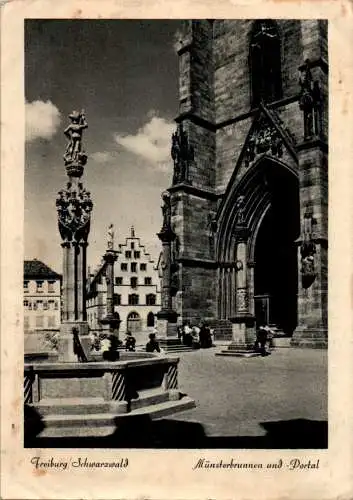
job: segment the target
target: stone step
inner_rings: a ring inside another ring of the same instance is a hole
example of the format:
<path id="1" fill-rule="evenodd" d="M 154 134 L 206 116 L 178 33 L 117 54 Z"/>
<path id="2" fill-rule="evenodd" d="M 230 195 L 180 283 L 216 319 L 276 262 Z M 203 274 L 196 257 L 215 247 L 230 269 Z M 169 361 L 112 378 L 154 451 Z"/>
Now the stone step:
<path id="1" fill-rule="evenodd" d="M 252 351 L 246 351 L 242 350 L 238 351 L 234 349 L 229 349 L 231 350 L 223 350 L 214 354 L 217 356 L 240 357 L 247 358 L 261 356 L 261 353 Z"/>
<path id="2" fill-rule="evenodd" d="M 166 353 L 177 352 L 187 352 L 194 351 L 196 350 L 191 347 L 185 346 L 169 346 L 166 348 L 164 348 L 164 352 Z"/>
<path id="3" fill-rule="evenodd" d="M 148 406 L 158 404 L 169 401 L 169 393 L 166 391 L 161 392 L 160 388 L 156 390 L 152 389 L 147 391 L 143 391 L 140 396 L 140 398 L 131 400 L 131 410 L 136 410 Z"/>
<path id="4" fill-rule="evenodd" d="M 109 412 L 110 408 L 110 404 L 102 398 L 98 397 L 94 398 L 51 398 L 41 400 L 40 402 L 35 404 L 36 408 L 42 416 L 49 416 L 53 414 L 60 415 L 75 414 L 75 413 L 91 415 L 92 414 Z"/>
<path id="5" fill-rule="evenodd" d="M 89 437 L 108 436 L 114 432 L 124 420 L 129 419 L 130 417 L 146 415 L 152 419 L 159 418 L 189 409 L 194 408 L 195 404 L 194 400 L 187 396 L 175 401 L 167 401 L 137 409 L 123 415 L 106 414 L 78 415 L 51 415 L 44 418 L 45 427 L 39 437 L 41 438 L 52 437 Z"/>
<path id="6" fill-rule="evenodd" d="M 58 398 L 44 399 L 35 405 L 36 408 L 42 416 L 61 415 L 71 415 L 76 414 L 81 415 L 104 414 L 110 413 L 111 409 L 111 405 L 109 401 L 106 401 L 102 398 L 97 397 L 95 398 Z M 139 398 L 131 400 L 131 410 L 134 410 L 168 401 L 169 399 L 169 393 L 158 388 L 144 391 L 141 393 Z"/>

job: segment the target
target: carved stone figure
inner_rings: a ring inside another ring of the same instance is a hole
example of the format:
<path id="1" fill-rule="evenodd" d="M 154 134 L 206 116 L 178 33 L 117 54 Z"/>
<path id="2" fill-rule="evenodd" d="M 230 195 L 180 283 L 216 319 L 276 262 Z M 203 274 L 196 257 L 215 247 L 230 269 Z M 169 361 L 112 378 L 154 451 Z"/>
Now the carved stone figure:
<path id="1" fill-rule="evenodd" d="M 109 250 L 113 250 L 114 246 L 114 225 L 112 224 L 110 224 L 108 228 L 107 249 L 108 248 Z"/>
<path id="2" fill-rule="evenodd" d="M 302 244 L 300 248 L 301 258 L 301 267 L 302 283 L 304 288 L 310 287 L 316 277 L 315 264 L 316 245 L 313 239 L 313 225 L 315 221 L 310 207 L 307 207 L 304 215 L 303 228 L 303 240 Z"/>
<path id="3" fill-rule="evenodd" d="M 87 157 L 82 150 L 82 138 L 83 130 L 87 128 L 88 126 L 85 116 L 84 111 L 79 112 L 74 110 L 69 116 L 71 122 L 69 126 L 65 129 L 64 133 L 69 140 L 64 156 L 65 164 L 67 165 L 74 162 L 77 162 L 83 165 L 86 163 Z"/>
<path id="4" fill-rule="evenodd" d="M 300 109 L 303 111 L 304 119 L 304 139 L 309 139 L 315 135 L 319 135 L 321 128 L 321 106 L 322 100 L 321 91 L 319 86 L 319 82 L 313 80 L 310 64 L 310 62 L 307 58 L 304 65 L 300 69 L 299 84 L 301 88 L 301 94 L 299 102 Z"/>
<path id="5" fill-rule="evenodd" d="M 163 207 L 162 205 L 163 223 L 162 230 L 169 230 L 171 227 L 171 207 L 170 192 L 166 191 L 162 193 Z"/>
<path id="6" fill-rule="evenodd" d="M 236 223 L 237 225 L 241 225 L 245 223 L 244 208 L 245 195 L 241 195 L 237 198 L 236 205 Z"/>
<path id="7" fill-rule="evenodd" d="M 172 134 L 171 158 L 172 157 L 174 164 L 173 184 L 189 181 L 189 167 L 194 158 L 193 149 L 190 145 L 188 139 L 187 135 L 183 128 L 182 124 L 179 124 L 175 133 Z"/>

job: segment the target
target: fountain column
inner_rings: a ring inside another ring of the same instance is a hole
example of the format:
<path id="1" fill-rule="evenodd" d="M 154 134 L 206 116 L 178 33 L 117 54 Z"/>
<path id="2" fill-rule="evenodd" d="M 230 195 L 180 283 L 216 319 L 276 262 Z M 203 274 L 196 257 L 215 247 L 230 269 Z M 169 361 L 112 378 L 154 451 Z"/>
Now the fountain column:
<path id="1" fill-rule="evenodd" d="M 171 245 L 176 236 L 171 226 L 171 208 L 170 195 L 167 191 L 162 194 L 163 204 L 162 208 L 163 216 L 163 224 L 161 230 L 157 235 L 162 243 L 162 257 L 161 262 L 162 272 L 161 295 L 161 309 L 157 314 L 157 328 L 160 345 L 167 350 L 169 346 L 173 346 L 181 344 L 177 334 L 177 314 L 172 307 L 171 280 L 171 266 L 172 260 Z"/>
<path id="2" fill-rule="evenodd" d="M 64 156 L 64 160 L 68 179 L 65 187 L 58 194 L 56 201 L 59 233 L 62 239 L 63 257 L 63 278 L 62 295 L 63 299 L 61 331 L 59 345 L 59 361 L 68 362 L 77 361 L 77 343 L 83 351 L 81 359 L 84 359 L 89 351 L 88 325 L 86 315 L 86 256 L 90 226 L 91 214 L 93 206 L 89 193 L 83 186 L 81 180 L 87 160 L 87 156 L 82 149 L 82 138 L 83 130 L 87 128 L 87 124 L 84 113 L 74 111 L 69 116 L 71 123 L 64 132 L 69 140 Z M 74 349 L 74 337 L 76 337 L 76 346 Z"/>
<path id="3" fill-rule="evenodd" d="M 114 335 L 118 338 L 119 334 L 119 327 L 121 322 L 118 314 L 114 310 L 114 264 L 118 258 L 118 254 L 114 249 L 114 235 L 113 224 L 110 224 L 108 231 L 108 237 L 107 248 L 103 258 L 105 262 L 106 268 L 107 299 L 107 312 L 106 316 L 100 320 L 100 324 L 108 326 L 110 333 Z"/>

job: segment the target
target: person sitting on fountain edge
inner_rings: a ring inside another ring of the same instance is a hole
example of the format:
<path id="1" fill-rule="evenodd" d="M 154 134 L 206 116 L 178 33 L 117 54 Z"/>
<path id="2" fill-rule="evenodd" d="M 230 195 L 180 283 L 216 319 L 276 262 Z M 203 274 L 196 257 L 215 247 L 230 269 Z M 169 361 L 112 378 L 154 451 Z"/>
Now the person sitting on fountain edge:
<path id="1" fill-rule="evenodd" d="M 150 340 L 149 340 L 146 345 L 146 352 L 152 352 L 157 351 L 155 352 L 160 352 L 160 349 L 158 341 L 156 339 L 156 333 L 154 332 L 148 335 Z"/>
<path id="2" fill-rule="evenodd" d="M 127 331 L 126 333 L 125 346 L 125 350 L 128 351 L 135 351 L 136 341 L 136 340 L 132 335 L 130 331 Z"/>

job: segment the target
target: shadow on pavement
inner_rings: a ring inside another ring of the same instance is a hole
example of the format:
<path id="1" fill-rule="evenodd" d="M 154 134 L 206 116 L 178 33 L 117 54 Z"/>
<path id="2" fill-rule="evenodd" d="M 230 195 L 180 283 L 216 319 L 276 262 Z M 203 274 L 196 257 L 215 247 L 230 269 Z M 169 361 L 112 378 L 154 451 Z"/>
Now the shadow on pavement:
<path id="1" fill-rule="evenodd" d="M 40 437 L 43 423 L 31 414 L 31 420 L 25 420 L 25 447 L 54 448 L 160 448 L 183 449 L 325 449 L 328 445 L 328 426 L 326 421 L 317 421 L 302 419 L 260 423 L 266 432 L 266 436 L 207 436 L 202 425 L 196 422 L 179 421 L 170 419 L 151 420 L 149 416 L 134 416 L 116 419 L 116 429 L 113 434 L 103 437 L 64 437 L 52 438 Z"/>

